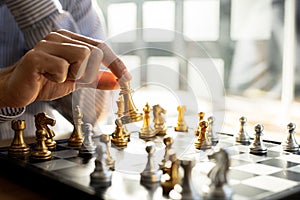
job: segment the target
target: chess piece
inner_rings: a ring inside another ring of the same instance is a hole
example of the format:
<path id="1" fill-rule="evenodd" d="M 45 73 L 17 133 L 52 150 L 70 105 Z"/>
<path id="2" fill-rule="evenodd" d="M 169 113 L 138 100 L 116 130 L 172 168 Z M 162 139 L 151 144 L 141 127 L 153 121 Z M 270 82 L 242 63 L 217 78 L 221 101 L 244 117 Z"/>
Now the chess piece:
<path id="1" fill-rule="evenodd" d="M 112 157 L 110 153 L 109 144 L 108 144 L 110 140 L 110 136 L 106 134 L 102 134 L 101 136 L 100 134 L 100 142 L 104 143 L 105 145 L 106 153 L 107 157 L 106 157 L 105 161 L 108 167 L 112 170 L 116 169 L 115 168 L 115 161 Z"/>
<path id="2" fill-rule="evenodd" d="M 143 114 L 138 112 L 138 111 L 135 106 L 131 95 L 132 91 L 130 88 L 130 83 L 128 82 L 123 82 L 120 84 L 121 92 L 120 90 L 120 95 L 123 96 L 124 102 L 124 112 L 122 117 L 121 118 L 123 124 L 126 124 L 143 120 Z"/>
<path id="3" fill-rule="evenodd" d="M 168 160 L 171 160 L 169 159 L 170 155 L 170 150 L 172 147 L 173 142 L 174 144 L 174 139 L 172 137 L 168 136 L 164 136 L 163 142 L 165 145 L 165 151 L 163 160 L 159 163 L 160 168 L 164 173 L 165 169 L 165 165 Z"/>
<path id="4" fill-rule="evenodd" d="M 121 119 L 122 115 L 123 117 L 124 109 L 124 101 L 123 96 L 119 96 L 118 100 L 116 101 L 118 109 L 116 115 L 117 113 L 117 118 Z M 122 122 L 122 131 L 124 135 L 125 139 L 126 137 L 129 143 L 130 140 L 130 134 L 126 128 L 126 127 Z"/>
<path id="5" fill-rule="evenodd" d="M 163 189 L 163 193 L 165 194 L 169 194 L 169 192 L 173 189 L 175 185 L 180 183 L 179 170 L 179 160 L 178 160 L 175 152 L 173 148 L 172 150 L 169 151 L 169 160 L 166 162 L 165 167 L 165 171 L 162 176 L 161 181 L 161 185 Z"/>
<path id="6" fill-rule="evenodd" d="M 245 117 L 242 117 L 238 120 L 240 120 L 240 130 L 236 138 L 236 142 L 238 142 L 244 144 L 250 144 L 250 138 L 248 134 L 245 129 L 245 125 L 247 120 Z"/>
<path id="7" fill-rule="evenodd" d="M 41 129 L 45 129 L 46 133 L 46 145 L 48 148 L 48 149 L 52 151 L 55 150 L 56 146 L 56 143 L 53 138 L 54 138 L 55 134 L 53 130 L 48 127 L 48 125 L 54 126 L 56 124 L 56 120 L 53 119 L 45 113 L 43 112 L 41 113 L 37 113 L 39 114 L 34 115 L 35 119 L 35 125 L 37 130 Z"/>
<path id="8" fill-rule="evenodd" d="M 284 151 L 293 152 L 298 152 L 299 150 L 299 145 L 296 140 L 295 136 L 295 132 L 296 124 L 294 123 L 289 123 L 287 126 L 288 131 L 288 135 L 286 141 L 282 143 L 282 146 Z"/>
<path id="9" fill-rule="evenodd" d="M 257 124 L 254 129 L 255 131 L 255 136 L 253 142 L 250 147 L 250 153 L 257 154 L 266 154 L 267 152 L 267 148 L 264 144 L 262 138 L 264 126 L 261 124 Z"/>
<path id="10" fill-rule="evenodd" d="M 207 131 L 208 133 L 207 134 L 210 141 L 211 141 L 212 145 L 216 145 L 218 143 L 219 139 L 217 134 L 214 129 L 214 124 L 215 118 L 213 116 L 209 116 L 207 120 L 208 120 L 208 131 Z"/>
<path id="11" fill-rule="evenodd" d="M 157 136 L 162 136 L 166 135 L 167 129 L 165 126 L 165 120 L 162 116 L 162 114 L 166 114 L 167 111 L 164 109 L 158 104 L 153 106 L 153 111 L 154 121 L 153 119 L 154 125 L 154 130 Z"/>
<path id="12" fill-rule="evenodd" d="M 77 105 L 74 109 L 73 116 L 74 120 L 73 121 L 74 128 L 72 133 L 69 139 L 68 140 L 68 145 L 72 147 L 81 147 L 83 142 L 83 137 L 82 128 L 83 120 L 82 122 L 83 115 L 81 111 L 79 106 Z"/>
<path id="13" fill-rule="evenodd" d="M 207 194 L 206 195 L 206 199 L 213 200 L 217 199 L 228 200 L 232 199 L 233 192 L 232 188 L 228 185 L 227 176 L 229 169 L 230 165 L 230 161 L 228 153 L 223 149 L 219 149 L 221 150 L 217 151 L 210 155 L 208 155 L 209 160 L 214 160 L 217 164 L 209 171 L 208 176 L 210 178 L 211 182 L 209 190 Z"/>
<path id="14" fill-rule="evenodd" d="M 194 167 L 195 163 L 194 161 L 188 160 L 180 160 L 180 166 L 182 167 L 184 171 L 184 175 L 181 183 L 182 189 L 181 194 L 184 199 L 196 200 L 200 200 L 201 198 L 200 194 L 197 191 L 194 186 L 192 182 L 192 175 L 191 175 L 193 167 Z"/>
<path id="15" fill-rule="evenodd" d="M 207 131 L 208 123 L 206 121 L 202 121 L 200 124 L 201 130 L 199 135 L 197 139 L 194 144 L 195 144 L 195 148 L 198 149 L 203 150 L 210 149 L 211 147 L 211 141 L 208 139 L 207 134 L 208 132 Z"/>
<path id="16" fill-rule="evenodd" d="M 201 131 L 200 123 L 203 121 L 204 121 L 204 119 L 205 113 L 203 112 L 199 112 L 198 115 L 199 116 L 198 125 L 195 131 L 195 135 L 198 136 Z"/>
<path id="17" fill-rule="evenodd" d="M 44 161 L 48 160 L 52 158 L 52 154 L 50 150 L 49 152 L 47 145 L 46 147 L 46 143 L 47 137 L 46 137 L 48 133 L 47 132 L 44 128 L 40 128 L 36 130 L 36 143 L 35 147 L 30 156 L 30 159 L 34 161 Z"/>
<path id="18" fill-rule="evenodd" d="M 115 121 L 116 127 L 115 131 L 112 134 L 112 136 L 111 143 L 118 147 L 126 147 L 128 143 L 128 139 L 126 135 L 126 132 L 124 132 L 122 121 L 120 119 L 116 119 Z"/>
<path id="19" fill-rule="evenodd" d="M 152 128 L 150 122 L 150 110 L 151 110 L 149 105 L 147 102 L 144 108 L 143 107 L 144 114 L 143 121 L 143 125 L 140 132 L 139 133 L 139 137 L 142 139 L 148 139 L 154 137 L 155 137 L 156 134 Z"/>
<path id="20" fill-rule="evenodd" d="M 150 187 L 154 187 L 154 185 L 156 185 L 160 183 L 162 172 L 159 168 L 159 167 L 154 164 L 154 157 L 155 147 L 155 143 L 151 141 L 150 141 L 146 143 L 146 151 L 148 154 L 147 164 L 146 164 L 145 168 L 141 174 L 141 178 L 140 180 L 141 184 L 148 188 Z"/>
<path id="21" fill-rule="evenodd" d="M 96 147 L 92 138 L 93 134 L 92 129 L 93 131 L 93 127 L 90 123 L 86 123 L 82 125 L 82 126 L 84 133 L 84 138 L 80 149 L 79 150 L 79 156 L 86 158 L 92 157 L 95 153 Z"/>
<path id="22" fill-rule="evenodd" d="M 96 153 L 97 155 L 95 161 L 95 167 L 94 171 L 90 174 L 90 178 L 91 180 L 90 184 L 95 187 L 99 188 L 103 187 L 107 187 L 111 185 L 112 172 L 108 167 L 106 164 L 105 159 L 106 161 L 107 156 L 104 143 L 103 145 L 101 142 L 98 146 L 97 144 Z"/>
<path id="23" fill-rule="evenodd" d="M 26 127 L 26 123 L 25 120 L 14 120 L 11 122 L 11 126 L 14 131 L 14 137 L 8 150 L 9 155 L 12 156 L 22 157 L 28 155 L 30 152 L 30 147 L 25 143 L 23 135 L 23 132 Z"/>
<path id="24" fill-rule="evenodd" d="M 183 132 L 188 132 L 188 127 L 185 122 L 184 117 L 184 113 L 186 110 L 186 106 L 179 106 L 177 107 L 178 115 L 177 125 L 174 129 L 176 130 L 174 131 Z"/>

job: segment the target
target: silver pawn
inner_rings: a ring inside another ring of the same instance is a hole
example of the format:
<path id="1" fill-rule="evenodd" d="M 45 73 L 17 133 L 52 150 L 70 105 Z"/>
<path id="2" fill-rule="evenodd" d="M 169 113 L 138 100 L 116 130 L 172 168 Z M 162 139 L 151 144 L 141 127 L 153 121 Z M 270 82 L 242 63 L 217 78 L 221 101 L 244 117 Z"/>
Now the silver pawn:
<path id="1" fill-rule="evenodd" d="M 110 140 L 110 136 L 106 134 L 102 134 L 101 136 L 100 134 L 100 142 L 104 143 L 106 147 L 106 150 L 107 158 L 105 159 L 106 163 L 111 170 L 114 170 L 115 168 L 115 161 L 112 157 L 110 153 L 109 144 L 108 144 Z"/>
<path id="2" fill-rule="evenodd" d="M 91 180 L 90 184 L 93 186 L 98 187 L 108 187 L 111 185 L 112 171 L 108 169 L 108 167 L 105 161 L 107 157 L 106 150 L 106 148 L 104 144 L 100 143 L 97 147 L 96 150 L 97 156 L 95 160 L 95 169 L 90 175 Z"/>
<path id="3" fill-rule="evenodd" d="M 143 185 L 148 188 L 149 187 L 154 187 L 154 185 L 159 184 L 161 180 L 162 173 L 162 169 L 161 171 L 158 166 L 155 166 L 154 161 L 155 143 L 151 141 L 150 141 L 146 143 L 146 150 L 148 154 L 148 156 L 147 163 L 145 168 L 141 174 L 141 178 L 140 180 L 142 185 Z"/>
<path id="4" fill-rule="evenodd" d="M 296 140 L 295 137 L 295 130 L 296 126 L 295 123 L 289 123 L 287 126 L 288 131 L 288 135 L 286 141 L 282 143 L 283 149 L 285 151 L 294 152 L 298 152 L 299 150 L 299 145 Z"/>
<path id="5" fill-rule="evenodd" d="M 79 150 L 79 156 L 85 157 L 89 157 L 93 156 L 94 153 L 95 155 L 96 146 L 92 138 L 93 133 L 92 131 L 93 127 L 90 123 L 86 123 L 82 125 L 82 126 L 84 133 L 84 139 L 81 148 Z"/>
<path id="6" fill-rule="evenodd" d="M 266 154 L 267 152 L 267 148 L 264 144 L 262 138 L 264 126 L 261 124 L 257 124 L 254 129 L 255 131 L 255 135 L 252 145 L 250 147 L 250 153 L 257 154 Z"/>
<path id="7" fill-rule="evenodd" d="M 214 124 L 215 118 L 213 116 L 209 116 L 207 120 L 208 120 L 208 137 L 211 141 L 212 145 L 216 145 L 218 143 L 219 139 L 218 135 L 217 134 L 214 129 Z"/>
<path id="8" fill-rule="evenodd" d="M 250 144 L 250 138 L 246 130 L 245 129 L 245 125 L 247 121 L 246 117 L 242 117 L 239 119 L 240 123 L 240 130 L 236 138 L 236 142 L 238 142 L 244 144 Z"/>

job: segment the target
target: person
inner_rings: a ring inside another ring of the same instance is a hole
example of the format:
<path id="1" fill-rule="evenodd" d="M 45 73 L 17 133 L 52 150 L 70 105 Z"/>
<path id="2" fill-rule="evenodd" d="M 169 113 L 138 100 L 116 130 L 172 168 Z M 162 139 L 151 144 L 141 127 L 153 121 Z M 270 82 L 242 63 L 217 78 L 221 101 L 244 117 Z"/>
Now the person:
<path id="1" fill-rule="evenodd" d="M 13 119 L 26 119 L 26 125 L 25 136 L 34 135 L 34 115 L 39 112 L 45 112 L 51 116 L 56 108 L 70 121 L 72 117 L 72 101 L 81 102 L 77 98 L 84 97 L 84 103 L 88 98 L 83 88 L 91 88 L 94 94 L 92 103 L 104 106 L 108 101 L 108 94 L 105 90 L 113 90 L 119 88 L 118 80 L 130 81 L 131 76 L 123 62 L 118 58 L 112 50 L 103 40 L 105 36 L 103 24 L 99 10 L 93 1 L 89 0 L 74 1 L 70 0 L 0 0 L 0 25 L 1 29 L 0 38 L 1 42 L 0 49 L 0 91 L 0 139 L 13 138 L 9 122 Z M 99 115 L 104 115 L 100 112 L 93 113 L 94 117 L 92 120 L 96 121 Z M 101 63 L 111 71 L 99 70 Z M 74 96 L 75 92 L 82 90 L 82 91 Z"/>

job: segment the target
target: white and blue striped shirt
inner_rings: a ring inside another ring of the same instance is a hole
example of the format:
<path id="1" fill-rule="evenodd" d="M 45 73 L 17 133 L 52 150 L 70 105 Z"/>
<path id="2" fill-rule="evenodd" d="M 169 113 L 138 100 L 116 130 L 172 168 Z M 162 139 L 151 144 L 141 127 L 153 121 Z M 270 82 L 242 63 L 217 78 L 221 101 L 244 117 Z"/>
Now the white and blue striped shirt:
<path id="1" fill-rule="evenodd" d="M 100 10 L 97 6 L 95 1 L 89 0 L 4 0 L 0 0 L 0 68 L 4 68 L 11 65 L 17 61 L 30 49 L 34 47 L 36 43 L 42 39 L 49 33 L 62 28 L 91 37 L 98 39 L 103 39 L 105 31 L 103 27 L 103 19 Z M 35 102 L 25 108 L 6 108 L 0 109 L 0 140 L 12 138 L 13 134 L 10 123 L 11 119 L 25 119 L 26 123 L 25 136 L 31 136 L 35 134 L 34 115 L 40 112 L 44 112 L 55 118 L 53 106 L 65 114 L 67 119 L 71 121 L 72 115 L 72 106 L 69 110 L 65 105 L 72 105 L 72 100 L 71 96 L 61 99 L 56 102 L 42 102 Z M 101 100 L 103 105 L 108 99 L 109 91 L 96 91 L 97 98 Z M 86 117 L 86 121 L 90 122 L 96 119 Z M 57 130 L 62 130 L 57 123 Z M 99 112 L 105 112 L 103 107 Z M 90 105 L 86 105 L 88 108 Z"/>

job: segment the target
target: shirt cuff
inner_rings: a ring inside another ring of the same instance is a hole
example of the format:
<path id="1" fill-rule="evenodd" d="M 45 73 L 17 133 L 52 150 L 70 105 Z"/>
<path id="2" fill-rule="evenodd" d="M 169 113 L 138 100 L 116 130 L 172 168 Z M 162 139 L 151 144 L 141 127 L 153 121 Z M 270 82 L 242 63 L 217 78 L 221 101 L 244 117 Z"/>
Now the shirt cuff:
<path id="1" fill-rule="evenodd" d="M 3 122 L 9 121 L 14 119 L 22 115 L 25 111 L 26 110 L 25 107 L 19 108 L 11 108 L 7 107 L 5 108 L 1 108 L 0 111 L 0 123 Z"/>

